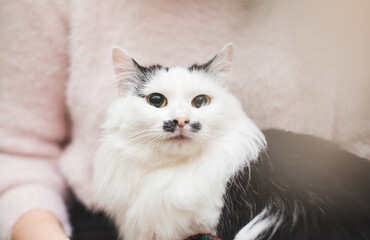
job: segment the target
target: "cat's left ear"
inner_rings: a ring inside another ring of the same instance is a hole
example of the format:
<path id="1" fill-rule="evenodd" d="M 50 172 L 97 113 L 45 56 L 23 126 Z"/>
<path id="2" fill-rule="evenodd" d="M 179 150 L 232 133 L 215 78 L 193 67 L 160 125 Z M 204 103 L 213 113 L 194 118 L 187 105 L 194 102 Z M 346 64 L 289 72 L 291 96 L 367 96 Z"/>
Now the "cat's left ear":
<path id="1" fill-rule="evenodd" d="M 142 81 L 140 67 L 124 50 L 116 46 L 112 49 L 112 59 L 117 80 L 118 80 L 118 87 L 121 94 L 129 89 L 133 89 L 139 85 L 140 85 Z"/>
<path id="2" fill-rule="evenodd" d="M 233 45 L 232 43 L 228 43 L 220 50 L 214 58 L 207 63 L 206 62 L 205 67 L 206 71 L 216 75 L 217 79 L 219 79 L 222 84 L 225 84 L 229 77 L 230 69 L 231 71 L 233 52 Z"/>

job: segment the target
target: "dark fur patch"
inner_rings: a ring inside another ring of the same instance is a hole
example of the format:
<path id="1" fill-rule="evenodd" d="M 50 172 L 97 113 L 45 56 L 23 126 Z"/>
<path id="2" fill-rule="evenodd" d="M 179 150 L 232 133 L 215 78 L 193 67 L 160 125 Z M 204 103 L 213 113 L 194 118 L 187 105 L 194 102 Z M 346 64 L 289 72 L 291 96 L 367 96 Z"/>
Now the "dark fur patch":
<path id="1" fill-rule="evenodd" d="M 313 240 L 360 240 L 370 239 L 370 162 L 364 159 L 339 149 L 336 145 L 316 137 L 291 133 L 277 130 L 269 130 L 264 132 L 268 143 L 268 150 L 259 159 L 237 173 L 228 183 L 224 197 L 225 203 L 217 227 L 218 235 L 221 239 L 228 240 L 234 239 L 236 233 L 263 210 L 268 209 L 268 216 L 278 216 L 276 224 L 259 236 L 258 240 Z"/>
<path id="2" fill-rule="evenodd" d="M 201 65 L 195 64 L 194 64 L 188 68 L 190 72 L 191 71 L 203 71 L 207 72 L 209 69 L 209 67 L 216 57 L 216 56 L 214 57 L 209 61 L 206 63 Z"/>
<path id="3" fill-rule="evenodd" d="M 168 67 L 164 67 L 158 64 L 157 65 L 153 65 L 146 67 L 140 65 L 133 59 L 132 59 L 136 66 L 140 72 L 143 78 L 142 80 L 145 82 L 148 81 L 150 76 L 155 74 L 155 72 L 157 72 L 164 69 L 164 70 L 168 71 L 169 69 Z"/>
<path id="4" fill-rule="evenodd" d="M 132 60 L 137 68 L 138 70 L 138 77 L 140 80 L 140 81 L 136 87 L 135 87 L 137 95 L 140 97 L 144 97 L 146 96 L 142 94 L 141 91 L 145 86 L 151 79 L 152 76 L 156 74 L 157 71 L 163 70 L 168 71 L 169 69 L 168 67 L 164 67 L 160 65 L 153 65 L 146 67 L 139 65 L 133 58 Z"/>
<path id="5" fill-rule="evenodd" d="M 190 123 L 191 128 L 190 131 L 195 133 L 196 132 L 200 131 L 202 127 L 201 123 L 199 122 L 193 122 L 195 123 Z"/>
<path id="6" fill-rule="evenodd" d="M 177 123 L 173 121 L 169 120 L 167 122 L 166 120 L 163 124 L 163 130 L 167 132 L 171 132 L 171 133 L 175 132 L 177 125 Z"/>

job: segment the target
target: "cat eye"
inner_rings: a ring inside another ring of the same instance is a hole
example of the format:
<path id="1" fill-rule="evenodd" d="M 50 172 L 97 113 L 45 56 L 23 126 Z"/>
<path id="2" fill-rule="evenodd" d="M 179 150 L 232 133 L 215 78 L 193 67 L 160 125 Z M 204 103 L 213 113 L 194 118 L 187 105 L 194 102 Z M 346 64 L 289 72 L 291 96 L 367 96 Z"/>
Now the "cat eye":
<path id="1" fill-rule="evenodd" d="M 147 102 L 151 105 L 157 108 L 162 108 L 166 106 L 167 105 L 167 101 L 166 97 L 165 97 L 161 94 L 157 93 L 153 93 L 148 96 L 147 97 Z"/>
<path id="2" fill-rule="evenodd" d="M 192 101 L 192 106 L 196 108 L 200 108 L 201 107 L 209 104 L 210 102 L 210 97 L 206 95 L 202 94 L 203 95 L 199 95 L 195 97 Z"/>

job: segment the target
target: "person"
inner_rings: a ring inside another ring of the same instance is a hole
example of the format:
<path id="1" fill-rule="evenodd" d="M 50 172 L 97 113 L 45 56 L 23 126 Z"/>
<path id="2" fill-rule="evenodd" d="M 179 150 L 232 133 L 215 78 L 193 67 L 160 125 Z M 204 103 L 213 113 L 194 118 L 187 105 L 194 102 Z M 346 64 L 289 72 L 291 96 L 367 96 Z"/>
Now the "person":
<path id="1" fill-rule="evenodd" d="M 280 128 L 302 133 L 313 134 L 337 142 L 344 148 L 366 158 L 370 158 L 370 136 L 368 86 L 370 56 L 365 54 L 369 49 L 370 32 L 367 26 L 369 15 L 369 3 L 335 3 L 333 8 L 329 0 L 318 3 L 310 1 L 258 1 L 252 0 L 218 1 L 129 1 L 125 0 L 107 1 L 64 1 L 58 0 L 44 1 L 3 0 L 0 4 L 0 191 L 0 240 L 29 240 L 64 240 L 71 236 L 72 229 L 93 233 L 91 225 L 80 229 L 78 225 L 88 219 L 97 206 L 91 186 L 91 162 L 99 142 L 100 130 L 106 109 L 117 96 L 111 60 L 111 50 L 114 45 L 122 47 L 141 63 L 149 65 L 159 63 L 166 66 L 187 65 L 204 62 L 226 43 L 233 41 L 235 49 L 235 58 L 229 88 L 240 98 L 247 113 L 261 128 Z M 85 214 L 86 219 L 77 218 Z"/>

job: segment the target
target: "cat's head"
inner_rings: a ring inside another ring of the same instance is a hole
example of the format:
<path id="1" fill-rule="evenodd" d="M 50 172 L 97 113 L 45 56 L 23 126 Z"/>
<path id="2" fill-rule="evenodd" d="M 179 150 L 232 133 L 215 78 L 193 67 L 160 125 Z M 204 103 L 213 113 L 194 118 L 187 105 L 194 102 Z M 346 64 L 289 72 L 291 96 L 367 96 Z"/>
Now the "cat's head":
<path id="1" fill-rule="evenodd" d="M 118 80 L 118 87 L 121 97 L 115 104 L 110 115 L 110 123 L 117 126 L 116 128 L 126 141 L 134 142 L 163 153 L 171 155 L 186 156 L 202 150 L 211 142 L 232 130 L 234 120 L 241 117 L 241 108 L 238 102 L 224 87 L 230 70 L 233 50 L 232 44 L 228 44 L 213 58 L 205 64 L 201 65 L 194 64 L 190 67 L 178 67 L 168 68 L 157 65 L 146 67 L 140 65 L 120 48 L 113 48 L 113 60 L 115 72 Z"/>

